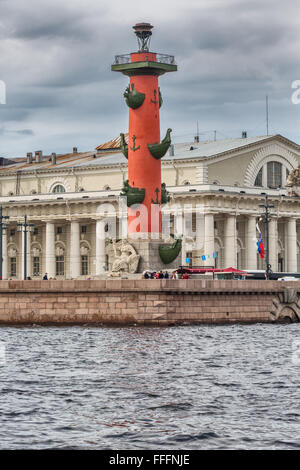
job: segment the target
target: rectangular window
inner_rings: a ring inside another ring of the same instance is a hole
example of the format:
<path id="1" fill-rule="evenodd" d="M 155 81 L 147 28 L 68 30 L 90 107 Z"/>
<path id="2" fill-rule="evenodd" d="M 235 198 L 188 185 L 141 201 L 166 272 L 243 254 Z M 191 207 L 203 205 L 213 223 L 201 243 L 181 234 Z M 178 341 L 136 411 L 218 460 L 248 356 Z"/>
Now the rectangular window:
<path id="1" fill-rule="evenodd" d="M 267 165 L 267 184 L 269 188 L 276 188 L 281 187 L 282 183 L 282 167 L 281 163 L 277 162 L 268 162 Z"/>
<path id="2" fill-rule="evenodd" d="M 57 234 L 62 234 L 63 230 L 61 226 L 57 227 L 57 231 L 56 229 Z"/>
<path id="3" fill-rule="evenodd" d="M 38 235 L 39 231 L 39 229 L 38 228 L 34 228 L 34 232 L 33 233 L 34 235 Z"/>
<path id="4" fill-rule="evenodd" d="M 40 258 L 38 257 L 33 257 L 33 276 L 39 276 L 40 274 Z"/>
<path id="5" fill-rule="evenodd" d="M 10 277 L 16 277 L 16 270 L 17 272 L 16 265 L 16 257 L 12 257 L 11 259 L 10 257 Z"/>
<path id="6" fill-rule="evenodd" d="M 64 274 L 64 256 L 56 256 L 56 275 L 59 276 L 63 276 Z"/>
<path id="7" fill-rule="evenodd" d="M 81 233 L 87 233 L 87 226 L 81 226 Z"/>
<path id="8" fill-rule="evenodd" d="M 15 235 L 15 229 L 11 229 L 10 231 L 10 235 L 11 237 Z"/>
<path id="9" fill-rule="evenodd" d="M 88 275 L 88 257 L 87 255 L 83 255 L 82 257 L 81 255 L 81 275 Z"/>

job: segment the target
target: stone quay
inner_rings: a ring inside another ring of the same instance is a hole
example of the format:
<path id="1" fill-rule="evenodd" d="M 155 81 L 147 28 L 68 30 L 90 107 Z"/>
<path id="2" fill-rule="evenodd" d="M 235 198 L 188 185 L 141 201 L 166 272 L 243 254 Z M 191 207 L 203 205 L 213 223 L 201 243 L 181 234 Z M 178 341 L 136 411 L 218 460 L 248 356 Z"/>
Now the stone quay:
<path id="1" fill-rule="evenodd" d="M 115 279 L 111 280 L 56 280 L 0 281 L 0 325 L 24 325 L 41 324 L 45 325 L 84 324 L 123 325 L 155 325 L 160 326 L 190 324 L 253 323 L 258 322 L 274 323 L 279 322 L 298 322 L 300 318 L 300 282 L 256 281 L 171 280 L 153 280 Z"/>

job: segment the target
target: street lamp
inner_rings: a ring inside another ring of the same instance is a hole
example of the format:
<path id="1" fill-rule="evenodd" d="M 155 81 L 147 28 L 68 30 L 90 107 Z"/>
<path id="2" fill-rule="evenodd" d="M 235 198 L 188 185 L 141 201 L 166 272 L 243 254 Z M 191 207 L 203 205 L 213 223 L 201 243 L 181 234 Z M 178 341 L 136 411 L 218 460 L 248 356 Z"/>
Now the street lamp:
<path id="1" fill-rule="evenodd" d="M 9 219 L 9 216 L 3 216 L 2 213 L 2 206 L 0 206 L 0 280 L 2 280 L 3 276 L 3 233 L 6 230 L 7 226 L 7 225 L 3 220 Z"/>
<path id="2" fill-rule="evenodd" d="M 24 280 L 28 279 L 27 278 L 27 232 L 33 232 L 34 230 L 34 224 L 28 223 L 27 222 L 27 215 L 24 215 L 24 223 L 17 223 L 17 231 L 19 232 L 23 232 L 24 234 Z"/>
<path id="3" fill-rule="evenodd" d="M 268 194 L 265 194 L 265 204 L 260 204 L 259 207 L 261 207 L 265 209 L 265 225 L 266 245 L 266 259 L 265 257 L 266 263 L 266 279 L 268 280 L 270 279 L 271 269 L 271 265 L 269 262 L 269 209 L 274 208 L 274 204 L 269 204 L 268 199 Z"/>

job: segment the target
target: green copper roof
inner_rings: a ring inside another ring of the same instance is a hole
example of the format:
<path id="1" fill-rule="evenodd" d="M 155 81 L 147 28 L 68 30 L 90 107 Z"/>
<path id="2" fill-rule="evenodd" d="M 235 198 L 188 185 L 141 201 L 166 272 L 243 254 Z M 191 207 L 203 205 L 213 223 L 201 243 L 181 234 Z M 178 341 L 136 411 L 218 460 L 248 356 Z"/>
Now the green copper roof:
<path id="1" fill-rule="evenodd" d="M 159 62 L 142 61 L 140 62 L 135 62 L 123 64 L 114 64 L 110 67 L 112 71 L 122 72 L 124 74 L 129 76 L 133 75 L 142 74 L 146 74 L 161 75 L 167 72 L 177 71 L 177 65 L 163 63 Z"/>

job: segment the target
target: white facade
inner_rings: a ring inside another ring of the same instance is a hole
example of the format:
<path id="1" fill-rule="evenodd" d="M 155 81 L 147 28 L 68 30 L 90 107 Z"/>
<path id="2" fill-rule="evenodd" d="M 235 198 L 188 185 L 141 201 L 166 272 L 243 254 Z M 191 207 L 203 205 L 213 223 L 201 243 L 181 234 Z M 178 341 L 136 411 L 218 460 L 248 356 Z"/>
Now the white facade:
<path id="1" fill-rule="evenodd" d="M 179 264 L 189 257 L 194 265 L 215 265 L 219 267 L 236 267 L 244 269 L 264 269 L 264 260 L 260 260 L 257 254 L 255 240 L 258 235 L 256 227 L 257 222 L 265 240 L 263 210 L 260 206 L 265 200 L 265 193 L 269 194 L 269 202 L 274 205 L 269 225 L 269 256 L 273 271 L 300 271 L 300 201 L 298 197 L 290 197 L 284 185 L 289 172 L 300 164 L 300 146 L 279 135 L 184 144 L 176 144 L 170 153 L 162 161 L 162 178 L 172 196 L 172 201 L 164 209 L 165 213 L 171 212 L 171 232 L 175 230 L 180 207 L 187 216 L 182 231 L 184 235 L 182 255 Z M 24 266 L 24 235 L 17 231 L 17 222 L 23 222 L 25 213 L 30 223 L 34 224 L 35 231 L 27 235 L 27 275 L 37 279 L 47 272 L 49 278 L 70 278 L 101 276 L 107 267 L 107 242 L 103 235 L 109 223 L 114 228 L 113 214 L 117 215 L 115 237 L 119 238 L 124 214 L 119 207 L 119 195 L 123 182 L 127 177 L 127 161 L 119 150 L 106 144 L 105 151 L 98 148 L 97 152 L 75 153 L 58 155 L 55 162 L 49 160 L 48 156 L 30 162 L 31 158 L 15 159 L 15 163 L 0 168 L 0 202 L 4 214 L 9 216 L 9 223 L 3 237 L 3 278 L 22 278 Z"/>

